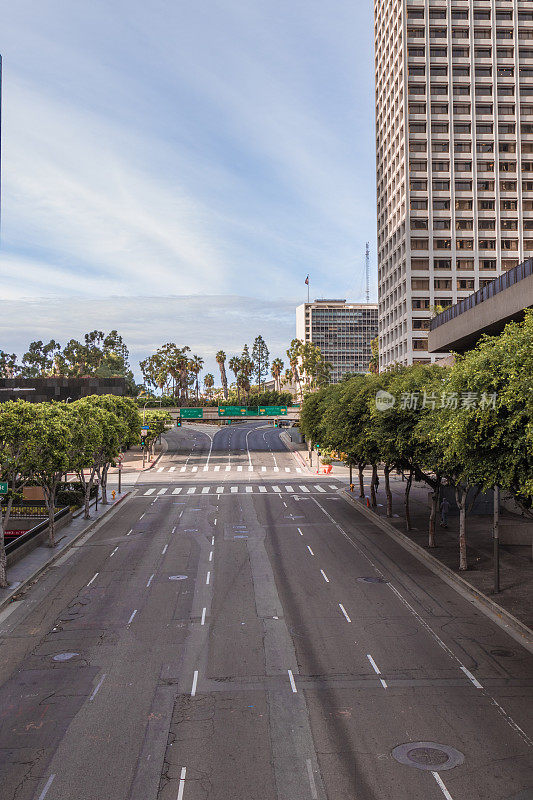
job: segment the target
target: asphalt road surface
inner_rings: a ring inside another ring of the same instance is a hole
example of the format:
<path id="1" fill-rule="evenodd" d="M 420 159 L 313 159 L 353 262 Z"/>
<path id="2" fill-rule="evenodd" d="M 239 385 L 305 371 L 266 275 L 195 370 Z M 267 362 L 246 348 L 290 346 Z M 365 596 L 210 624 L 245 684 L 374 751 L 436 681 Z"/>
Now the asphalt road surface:
<path id="1" fill-rule="evenodd" d="M 282 445 L 276 428 L 254 423 L 224 427 L 188 426 L 168 433 L 168 450 L 152 470 L 139 476 L 131 496 L 0 616 L 0 800 L 340 800 L 531 800 L 533 796 L 532 655 L 338 496 L 339 480 L 311 473 Z"/>

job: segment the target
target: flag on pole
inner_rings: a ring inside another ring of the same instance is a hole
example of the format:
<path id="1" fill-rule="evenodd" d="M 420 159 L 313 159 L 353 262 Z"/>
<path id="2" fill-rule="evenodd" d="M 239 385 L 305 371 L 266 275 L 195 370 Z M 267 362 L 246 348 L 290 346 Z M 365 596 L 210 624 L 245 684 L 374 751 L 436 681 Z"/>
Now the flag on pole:
<path id="1" fill-rule="evenodd" d="M 305 280 L 305 284 L 308 285 L 309 285 L 309 276 L 308 274 Z"/>

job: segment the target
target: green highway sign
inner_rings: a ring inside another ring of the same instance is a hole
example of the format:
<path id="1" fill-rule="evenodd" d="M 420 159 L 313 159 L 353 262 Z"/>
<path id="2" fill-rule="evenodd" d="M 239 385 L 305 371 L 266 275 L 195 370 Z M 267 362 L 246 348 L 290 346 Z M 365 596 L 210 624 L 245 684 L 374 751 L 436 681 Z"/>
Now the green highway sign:
<path id="1" fill-rule="evenodd" d="M 238 416 L 245 416 L 249 415 L 249 410 L 247 407 L 239 406 L 230 406 L 222 407 L 218 406 L 218 416 L 221 417 L 229 416 L 233 417 Z"/>
<path id="2" fill-rule="evenodd" d="M 203 408 L 193 407 L 189 408 L 180 408 L 180 417 L 183 419 L 203 419 Z"/>
<path id="3" fill-rule="evenodd" d="M 265 406 L 258 408 L 259 416 L 276 416 L 287 415 L 287 406 Z"/>
<path id="4" fill-rule="evenodd" d="M 265 406 L 259 407 L 231 406 L 222 407 L 218 406 L 218 417 L 239 417 L 250 416 L 254 417 L 259 416 L 278 416 L 287 415 L 287 406 Z"/>
<path id="5" fill-rule="evenodd" d="M 6 495 L 8 492 L 8 482 L 0 482 L 0 495 Z"/>

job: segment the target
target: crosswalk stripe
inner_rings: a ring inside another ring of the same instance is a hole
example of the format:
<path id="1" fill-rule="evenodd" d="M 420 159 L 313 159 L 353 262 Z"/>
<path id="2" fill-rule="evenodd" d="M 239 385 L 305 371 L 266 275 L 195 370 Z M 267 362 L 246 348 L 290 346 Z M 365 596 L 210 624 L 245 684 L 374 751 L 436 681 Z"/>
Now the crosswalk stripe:
<path id="1" fill-rule="evenodd" d="M 161 467 L 157 469 L 157 471 L 158 473 L 164 471 L 164 467 Z"/>
<path id="2" fill-rule="evenodd" d="M 158 495 L 162 495 L 166 493 L 167 491 L 167 487 L 165 487 L 161 489 L 157 492 Z"/>
<path id="3" fill-rule="evenodd" d="M 285 467 L 285 471 L 288 472 L 290 472 L 291 471 L 289 467 Z"/>
<path id="4" fill-rule="evenodd" d="M 224 491 L 224 487 L 222 486 L 218 486 L 216 491 L 218 492 L 216 493 L 222 494 Z"/>
<path id="5" fill-rule="evenodd" d="M 279 467 L 275 466 L 273 469 L 274 472 L 279 472 Z"/>
<path id="6" fill-rule="evenodd" d="M 267 488 L 264 486 L 259 486 L 259 491 L 260 493 L 264 493 L 267 492 Z"/>
<path id="7" fill-rule="evenodd" d="M 262 466 L 261 468 L 262 472 L 266 472 L 267 469 L 266 466 Z"/>
<path id="8" fill-rule="evenodd" d="M 245 489 L 246 493 L 250 493 L 253 492 L 253 487 L 251 486 L 246 486 Z"/>
<path id="9" fill-rule="evenodd" d="M 210 487 L 203 487 L 202 490 L 202 494 L 206 494 L 209 493 Z"/>
<path id="10" fill-rule="evenodd" d="M 299 488 L 300 488 L 302 492 L 307 493 L 310 491 L 308 487 L 304 485 L 300 485 Z"/>
<path id="11" fill-rule="evenodd" d="M 188 489 L 187 494 L 194 494 L 196 490 L 196 487 L 192 487 Z"/>
<path id="12" fill-rule="evenodd" d="M 317 484 L 318 485 L 314 485 L 314 488 L 319 492 L 325 492 L 326 490 L 321 486 Z"/>
<path id="13" fill-rule="evenodd" d="M 329 488 L 337 490 L 336 489 L 338 488 L 337 485 L 331 485 L 330 483 Z"/>
<path id="14" fill-rule="evenodd" d="M 146 496 L 153 494 L 155 492 L 155 488 L 152 488 L 145 491 L 144 494 Z"/>
<path id="15" fill-rule="evenodd" d="M 281 492 L 281 490 L 279 486 L 273 486 L 273 491 L 279 493 Z"/>
<path id="16" fill-rule="evenodd" d="M 220 470 L 220 465 L 218 465 L 214 467 L 214 471 L 216 472 Z"/>
<path id="17" fill-rule="evenodd" d="M 225 471 L 230 471 L 231 467 L 230 465 L 227 465 L 225 469 Z"/>
<path id="18" fill-rule="evenodd" d="M 237 466 L 237 470 L 238 472 L 242 472 L 243 468 L 242 465 L 238 465 L 240 466 Z"/>
<path id="19" fill-rule="evenodd" d="M 253 465 L 249 465 L 248 467 L 248 471 L 253 471 L 254 469 Z"/>
<path id="20" fill-rule="evenodd" d="M 173 495 L 177 495 L 181 493 L 183 487 L 178 487 L 174 489 L 173 489 L 172 493 Z"/>
<path id="21" fill-rule="evenodd" d="M 233 493 L 234 493 L 238 492 L 238 488 L 237 486 L 233 486 L 230 488 L 230 492 Z"/>
<path id="22" fill-rule="evenodd" d="M 182 468 L 181 466 L 180 472 L 182 473 L 186 471 L 186 467 L 184 465 Z"/>
<path id="23" fill-rule="evenodd" d="M 296 472 L 299 473 L 303 472 L 302 471 L 302 469 L 300 468 L 296 468 Z"/>
<path id="24" fill-rule="evenodd" d="M 292 486 L 290 485 L 286 485 L 285 488 L 286 491 L 290 493 L 294 492 L 294 490 Z"/>
<path id="25" fill-rule="evenodd" d="M 171 472 L 175 471 L 176 467 L 170 467 L 169 470 L 169 472 Z"/>
<path id="26" fill-rule="evenodd" d="M 293 485 L 285 485 L 281 487 L 277 485 L 271 485 L 270 488 L 264 485 L 256 486 L 255 484 L 241 485 L 229 487 L 231 493 L 245 492 L 246 493 L 253 493 L 257 491 L 260 493 L 286 493 L 291 494 L 299 491 L 303 493 L 308 493 L 312 491 L 319 493 L 327 492 L 323 485 L 315 484 L 310 488 L 305 485 L 300 485 L 295 489 Z M 153 495 L 156 491 L 158 496 L 166 494 L 167 492 L 173 495 L 178 495 L 186 490 L 186 494 L 191 495 L 196 493 L 207 494 L 223 494 L 227 486 L 222 485 L 217 487 L 209 486 L 195 486 L 188 488 L 183 486 L 174 488 L 170 486 L 159 488 L 161 489 L 151 488 L 147 489 L 143 492 L 143 496 Z M 329 485 L 331 489 L 338 489 L 337 485 Z"/>
<path id="27" fill-rule="evenodd" d="M 192 467 L 192 470 L 191 470 L 193 473 L 198 471 L 198 467 L 194 466 L 196 467 Z"/>
<path id="28" fill-rule="evenodd" d="M 206 464 L 203 468 L 204 473 L 205 472 L 209 470 L 208 464 L 207 466 Z"/>

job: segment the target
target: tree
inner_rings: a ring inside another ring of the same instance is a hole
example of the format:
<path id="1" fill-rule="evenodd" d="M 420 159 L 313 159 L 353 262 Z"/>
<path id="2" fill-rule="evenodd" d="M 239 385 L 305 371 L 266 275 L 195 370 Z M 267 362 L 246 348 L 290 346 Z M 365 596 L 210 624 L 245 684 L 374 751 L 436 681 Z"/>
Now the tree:
<path id="1" fill-rule="evenodd" d="M 370 343 L 371 353 L 371 357 L 369 363 L 369 371 L 374 374 L 379 374 L 379 338 L 377 335 Z"/>
<path id="2" fill-rule="evenodd" d="M 72 435 L 72 409 L 69 404 L 57 403 L 32 404 L 33 422 L 28 446 L 27 471 L 43 490 L 49 517 L 48 534 L 48 547 L 55 547 L 55 502 L 57 490 L 63 476 L 73 466 L 76 444 Z"/>
<path id="3" fill-rule="evenodd" d="M 31 433 L 34 417 L 32 404 L 21 400 L 4 402 L 0 404 L 0 458 L 1 480 L 8 482 L 8 493 L 2 499 L 2 507 L 0 511 L 0 588 L 5 588 L 7 584 L 6 566 L 7 562 L 5 548 L 4 532 L 8 524 L 14 499 L 18 499 L 24 485 L 29 479 L 28 445 L 31 439 Z"/>
<path id="4" fill-rule="evenodd" d="M 292 383 L 297 387 L 297 391 L 300 398 L 302 394 L 300 376 L 298 365 L 301 354 L 301 350 L 303 343 L 298 339 L 293 339 L 290 346 L 286 352 L 289 362 L 291 373 Z"/>
<path id="5" fill-rule="evenodd" d="M 208 397 L 210 397 L 214 386 L 214 375 L 208 372 L 205 376 L 203 381 L 204 385 L 205 391 Z"/>
<path id="6" fill-rule="evenodd" d="M 253 363 L 253 373 L 257 380 L 259 393 L 261 390 L 262 379 L 268 374 L 269 362 L 269 350 L 262 336 L 258 335 L 254 341 L 252 349 L 251 359 Z"/>
<path id="7" fill-rule="evenodd" d="M 224 398 L 226 401 L 228 398 L 228 385 L 225 367 L 226 355 L 223 350 L 219 350 L 216 354 L 216 360 L 220 370 L 221 378 L 221 382 L 223 390 Z"/>
<path id="8" fill-rule="evenodd" d="M 275 389 L 280 392 L 281 388 L 281 378 L 284 367 L 284 363 L 280 357 L 274 359 L 271 366 L 271 374 L 274 379 L 275 385 Z"/>
<path id="9" fill-rule="evenodd" d="M 9 354 L 1 350 L 0 351 L 0 377 L 5 378 L 12 378 L 19 374 L 20 368 L 16 363 L 17 359 L 17 354 Z"/>
<path id="10" fill-rule="evenodd" d="M 56 355 L 60 350 L 60 344 L 54 340 L 50 340 L 46 345 L 40 340 L 29 343 L 28 351 L 22 356 L 22 366 L 20 372 L 21 377 L 28 378 L 45 377 L 51 374 L 53 369 Z"/>
<path id="11" fill-rule="evenodd" d="M 199 375 L 203 368 L 204 360 L 201 356 L 197 355 L 193 355 L 189 360 L 189 370 L 194 377 L 194 384 L 196 396 L 196 399 L 199 400 Z"/>
<path id="12" fill-rule="evenodd" d="M 107 432 L 106 410 L 82 399 L 68 406 L 71 415 L 70 422 L 74 453 L 73 458 L 73 467 L 83 488 L 84 496 L 84 519 L 90 519 L 90 499 L 94 483 L 106 446 L 105 436 Z"/>
<path id="13" fill-rule="evenodd" d="M 239 357 L 234 356 L 229 359 L 229 368 L 234 374 L 236 380 L 237 396 L 237 401 L 240 405 L 240 384 L 238 379 L 241 369 L 241 363 Z"/>

